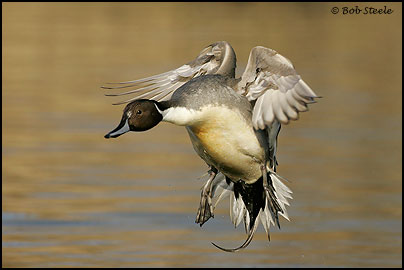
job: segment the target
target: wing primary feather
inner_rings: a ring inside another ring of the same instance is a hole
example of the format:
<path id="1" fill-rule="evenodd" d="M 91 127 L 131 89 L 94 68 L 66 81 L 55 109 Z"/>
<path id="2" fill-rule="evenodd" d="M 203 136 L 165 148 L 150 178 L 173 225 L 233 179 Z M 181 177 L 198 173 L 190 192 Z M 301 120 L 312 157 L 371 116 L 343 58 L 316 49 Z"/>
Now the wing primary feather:
<path id="1" fill-rule="evenodd" d="M 172 94 L 171 90 L 175 88 L 176 89 L 180 87 L 180 85 L 176 84 L 177 85 L 173 85 L 164 90 L 162 90 L 162 92 L 158 94 L 151 98 L 150 99 L 158 101 L 160 101 L 160 100 L 168 95 Z"/>
<path id="2" fill-rule="evenodd" d="M 274 110 L 272 103 L 273 101 L 272 99 L 275 91 L 271 90 L 264 94 L 265 101 L 265 105 L 263 104 L 264 107 L 261 109 L 265 112 L 263 114 L 264 122 L 268 125 L 270 125 L 273 121 L 275 117 L 274 113 L 273 109 Z"/>
<path id="3" fill-rule="evenodd" d="M 302 111 L 306 110 L 306 107 L 299 102 L 299 101 L 295 99 L 292 93 L 293 93 L 293 90 L 289 90 L 285 95 L 286 95 L 287 102 L 288 102 L 290 106 L 294 107 L 297 111 Z"/>
<path id="4" fill-rule="evenodd" d="M 118 82 L 108 82 L 105 84 L 121 84 L 138 83 L 150 81 L 156 78 L 165 76 L 166 75 L 173 72 L 173 70 L 166 72 L 152 76 L 140 79 L 130 81 Z"/>
<path id="5" fill-rule="evenodd" d="M 284 93 L 279 92 L 278 94 L 278 98 L 280 103 L 280 106 L 284 112 L 285 115 L 289 118 L 293 120 L 296 120 L 298 116 L 297 112 L 289 105 L 287 101 L 286 94 Z"/>
<path id="6" fill-rule="evenodd" d="M 280 92 L 274 92 L 272 96 L 273 96 L 272 105 L 274 109 L 274 113 L 276 117 L 281 123 L 286 124 L 290 121 L 283 111 L 280 103 L 279 96 Z"/>

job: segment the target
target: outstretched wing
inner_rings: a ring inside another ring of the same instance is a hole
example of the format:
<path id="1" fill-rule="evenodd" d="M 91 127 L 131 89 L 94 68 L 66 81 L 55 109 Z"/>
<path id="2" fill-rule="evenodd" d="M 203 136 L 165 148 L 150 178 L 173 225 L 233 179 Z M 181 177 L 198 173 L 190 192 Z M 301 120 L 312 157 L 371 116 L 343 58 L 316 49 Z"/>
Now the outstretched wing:
<path id="1" fill-rule="evenodd" d="M 286 125 L 290 120 L 297 120 L 299 112 L 308 111 L 307 104 L 315 102 L 314 99 L 318 97 L 297 73 L 292 64 L 289 60 L 278 53 L 274 50 L 260 46 L 256 46 L 251 50 L 247 66 L 237 87 L 237 91 L 247 97 L 249 101 L 255 102 L 253 110 L 253 124 L 256 129 L 265 129 L 270 126 L 276 120 Z"/>
<path id="2" fill-rule="evenodd" d="M 236 58 L 233 48 L 226 41 L 220 41 L 212 44 L 203 49 L 197 57 L 196 59 L 178 68 L 164 73 L 149 77 L 132 81 L 121 82 L 117 83 L 108 83 L 109 86 L 101 86 L 105 89 L 129 89 L 131 90 L 116 94 L 106 94 L 106 96 L 115 96 L 130 95 L 132 98 L 113 104 L 116 105 L 130 102 L 137 99 L 149 99 L 159 101 L 168 100 L 174 91 L 193 78 L 205 74 L 219 74 L 223 75 L 234 76 L 236 65 Z"/>

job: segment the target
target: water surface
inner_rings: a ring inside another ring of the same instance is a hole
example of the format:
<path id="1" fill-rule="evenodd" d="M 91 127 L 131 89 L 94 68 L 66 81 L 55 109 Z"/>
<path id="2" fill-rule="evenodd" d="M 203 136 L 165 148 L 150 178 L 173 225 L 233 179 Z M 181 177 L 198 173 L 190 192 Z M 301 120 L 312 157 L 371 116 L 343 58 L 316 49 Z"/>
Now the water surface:
<path id="1" fill-rule="evenodd" d="M 395 11 L 389 15 L 333 15 L 330 11 L 333 6 L 341 7 L 353 4 L 235 3 L 3 3 L 2 161 L 2 266 L 9 267 L 360 267 L 402 267 L 402 89 L 402 18 L 401 3 L 360 3 L 359 7 L 387 5 Z M 245 240 L 243 227 L 235 229 L 228 216 L 228 200 L 218 205 L 215 217 L 200 228 L 194 221 L 204 179 L 198 179 L 208 168 L 194 152 L 185 129 L 164 123 L 147 132 L 127 134 L 114 140 L 106 140 L 102 137 L 119 123 L 123 106 L 109 105 L 117 100 L 105 97 L 99 86 L 108 81 L 126 81 L 163 72 L 192 60 L 202 48 L 218 40 L 226 40 L 232 44 L 238 56 L 238 75 L 243 70 L 252 47 L 260 45 L 275 49 L 290 59 L 308 84 L 323 98 L 296 121 L 282 128 L 279 139 L 279 174 L 289 179 L 294 198 L 288 211 L 291 221 L 281 220 L 282 229 L 273 228 L 269 244 L 261 226 L 250 246 L 236 255 L 224 253 L 211 245 L 211 241 L 226 247 L 236 247 Z"/>

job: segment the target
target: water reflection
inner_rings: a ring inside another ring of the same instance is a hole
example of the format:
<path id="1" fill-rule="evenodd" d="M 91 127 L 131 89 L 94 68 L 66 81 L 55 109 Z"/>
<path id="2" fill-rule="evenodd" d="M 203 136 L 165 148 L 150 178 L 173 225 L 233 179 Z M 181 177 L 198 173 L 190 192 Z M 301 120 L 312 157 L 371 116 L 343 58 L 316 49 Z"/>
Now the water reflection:
<path id="1" fill-rule="evenodd" d="M 346 4 L 244 3 L 3 3 L 3 10 L 2 173 L 3 267 L 120 266 L 204 267 L 223 266 L 231 267 L 322 266 L 352 267 L 401 266 L 402 236 L 401 97 L 402 77 L 401 4 L 388 3 L 394 10 L 394 14 L 382 16 L 342 16 L 330 14 L 331 7 Z M 184 129 L 164 123 L 149 131 L 121 137 L 107 142 L 102 136 L 114 127 L 123 107 L 109 105 L 113 102 L 98 87 L 108 81 L 124 81 L 163 72 L 188 62 L 205 46 L 217 40 L 229 40 L 237 53 L 240 75 L 252 46 L 261 45 L 273 48 L 290 58 L 305 80 L 323 98 L 296 122 L 282 128 L 279 144 L 279 173 L 290 180 L 294 195 L 290 211 L 291 222 L 282 221 L 282 230 L 274 229 L 269 244 L 261 226 L 249 248 L 236 256 L 220 252 L 211 245 L 211 241 L 226 246 L 235 246 L 245 240 L 243 228 L 233 229 L 228 216 L 228 203 L 220 203 L 215 218 L 200 228 L 194 222 L 203 180 L 197 180 L 206 170 L 205 165 L 194 152 Z"/>

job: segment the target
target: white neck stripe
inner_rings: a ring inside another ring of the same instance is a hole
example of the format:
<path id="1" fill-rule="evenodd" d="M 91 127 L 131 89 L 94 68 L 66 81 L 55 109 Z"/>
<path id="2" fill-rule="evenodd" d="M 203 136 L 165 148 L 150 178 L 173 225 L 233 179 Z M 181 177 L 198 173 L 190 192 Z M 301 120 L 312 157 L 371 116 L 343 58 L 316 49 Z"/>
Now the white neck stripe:
<path id="1" fill-rule="evenodd" d="M 163 116 L 164 116 L 164 111 L 162 111 L 158 108 L 157 104 L 154 103 L 155 106 L 159 113 Z"/>

